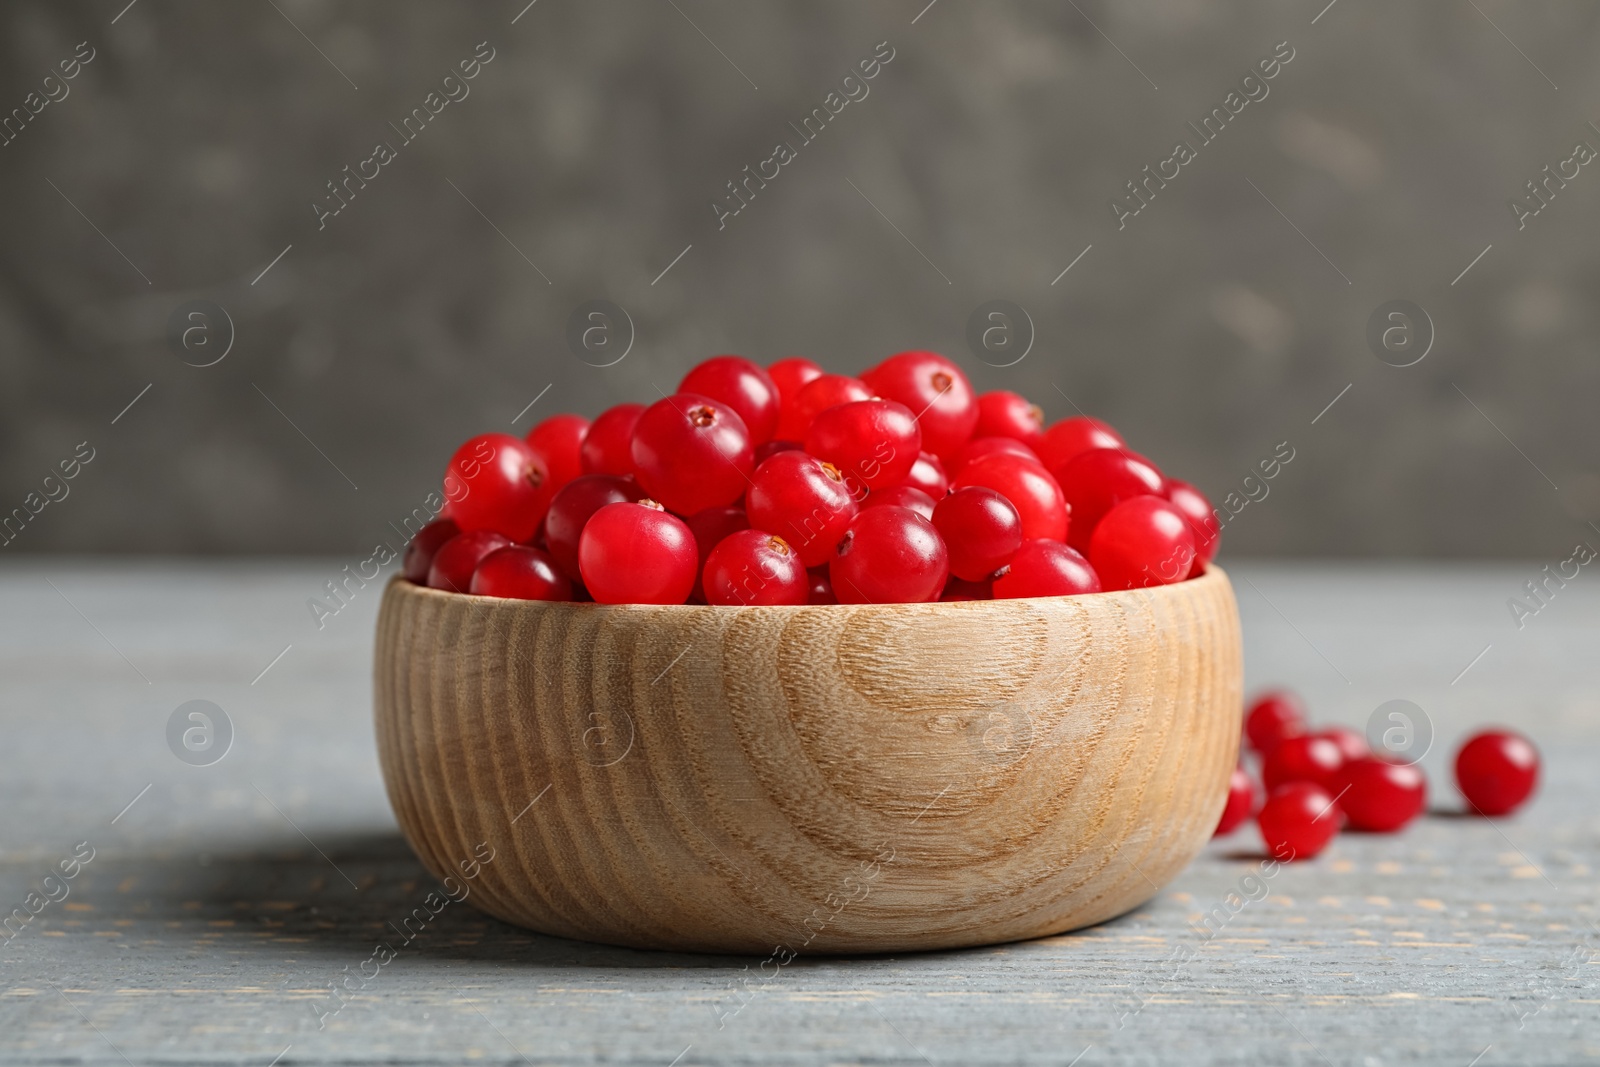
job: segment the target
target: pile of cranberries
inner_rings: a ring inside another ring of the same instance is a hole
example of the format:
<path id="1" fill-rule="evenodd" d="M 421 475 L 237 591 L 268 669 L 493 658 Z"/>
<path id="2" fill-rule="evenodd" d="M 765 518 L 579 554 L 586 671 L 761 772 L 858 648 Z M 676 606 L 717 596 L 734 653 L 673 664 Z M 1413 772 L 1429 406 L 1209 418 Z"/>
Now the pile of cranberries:
<path id="1" fill-rule="evenodd" d="M 438 589 L 499 597 L 645 604 L 778 605 L 921 602 L 1055 596 L 1166 585 L 1199 574 L 1216 551 L 1221 527 L 1204 495 L 1129 449 L 1109 425 L 1082 415 L 1045 426 L 1041 409 L 1012 391 L 976 394 L 958 366 L 934 352 L 908 350 L 855 377 L 831 374 L 806 358 L 785 358 L 765 368 L 739 356 L 717 355 L 692 368 L 673 394 L 652 404 L 620 403 L 590 421 L 568 413 L 545 419 L 523 439 L 495 432 L 476 436 L 457 449 L 445 472 L 443 515 L 418 533 L 405 558 L 406 577 Z"/>
<path id="2" fill-rule="evenodd" d="M 1321 852 L 1343 825 L 1362 832 L 1396 832 L 1424 811 L 1427 783 L 1419 766 L 1395 762 L 1371 752 L 1363 736 L 1343 726 L 1309 731 L 1303 703 L 1292 693 L 1274 690 L 1261 696 L 1245 715 L 1245 743 L 1258 759 L 1266 800 L 1257 810 L 1258 791 L 1244 764 L 1235 769 L 1216 835 L 1228 834 L 1254 815 L 1267 848 L 1279 859 L 1308 859 Z M 1487 730 L 1471 736 L 1459 750 L 1455 764 L 1456 783 L 1472 811 L 1485 816 L 1509 814 L 1533 794 L 1541 762 L 1536 747 L 1522 735 L 1506 730 Z"/>

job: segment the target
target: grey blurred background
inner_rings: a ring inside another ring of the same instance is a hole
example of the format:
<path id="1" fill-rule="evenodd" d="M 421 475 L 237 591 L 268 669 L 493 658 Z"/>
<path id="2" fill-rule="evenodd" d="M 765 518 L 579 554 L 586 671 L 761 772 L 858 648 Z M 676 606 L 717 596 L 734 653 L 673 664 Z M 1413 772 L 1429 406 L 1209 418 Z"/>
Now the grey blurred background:
<path id="1" fill-rule="evenodd" d="M 319 0 L 12 2 L 0 9 L 0 114 L 24 108 L 0 154 L 0 515 L 11 513 L 84 441 L 95 458 L 5 546 L 9 553 L 347 553 L 369 547 L 434 489 L 453 445 L 471 434 L 667 392 L 697 358 L 730 351 L 764 361 L 799 353 L 846 372 L 905 348 L 931 347 L 959 359 L 979 388 L 1016 388 L 1060 418 L 1079 408 L 1114 422 L 1135 447 L 1220 500 L 1286 441 L 1296 457 L 1226 528 L 1224 554 L 1567 557 L 1579 538 L 1600 545 L 1595 339 L 1600 167 L 1586 166 L 1521 231 L 1506 201 L 1583 141 L 1600 148 L 1600 6 L 1577 3 L 1210 3 L 732 3 L 727 0 L 525 0 L 453 5 Z M 1120 232 L 1107 202 L 1180 139 L 1282 41 L 1295 58 Z M 882 41 L 895 58 L 724 230 L 710 205 L 744 166 L 761 162 Z M 1393 298 L 1422 305 L 1437 333 L 1426 359 L 1403 369 L 1380 362 L 1365 340 L 1368 316 Z M 599 370 L 568 350 L 567 318 L 593 298 L 625 307 L 636 335 L 626 359 Z M 968 317 L 994 298 L 1026 308 L 1036 337 L 1025 359 L 1000 369 L 967 348 Z M 168 318 L 197 298 L 226 309 L 234 344 L 214 366 L 210 350 L 169 345 Z M 495 56 L 409 145 L 393 129 L 483 41 Z M 313 204 L 384 140 L 398 155 L 321 230 Z M 94 56 L 70 82 L 43 82 L 82 42 Z M 32 115 L 28 100 L 70 89 Z"/>

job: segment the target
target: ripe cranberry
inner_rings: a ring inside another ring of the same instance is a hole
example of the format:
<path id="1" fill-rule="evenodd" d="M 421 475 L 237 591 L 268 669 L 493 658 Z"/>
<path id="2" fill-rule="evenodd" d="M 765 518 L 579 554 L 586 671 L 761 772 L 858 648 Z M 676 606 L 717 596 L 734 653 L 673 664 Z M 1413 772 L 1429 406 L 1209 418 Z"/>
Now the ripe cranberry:
<path id="1" fill-rule="evenodd" d="M 809 585 L 807 603 L 813 605 L 830 605 L 839 603 L 833 592 L 826 566 L 808 571 L 808 579 Z"/>
<path id="2" fill-rule="evenodd" d="M 1001 390 L 981 394 L 978 398 L 979 416 L 972 436 L 979 439 L 990 436 L 1011 438 L 1032 446 L 1040 440 L 1044 430 L 1044 416 L 1040 408 L 1017 393 Z"/>
<path id="3" fill-rule="evenodd" d="M 535 425 L 525 437 L 525 441 L 544 457 L 548 466 L 551 479 L 558 490 L 582 474 L 581 447 L 590 426 L 589 420 L 575 414 L 566 413 L 552 416 Z"/>
<path id="4" fill-rule="evenodd" d="M 907 484 L 873 490 L 860 504 L 861 508 L 881 506 L 896 506 L 909 508 L 931 521 L 936 505 L 934 498 L 922 490 Z"/>
<path id="5" fill-rule="evenodd" d="M 686 524 L 654 501 L 611 503 L 598 510 L 585 526 L 580 540 L 579 559 L 584 586 L 598 604 L 682 604 L 693 587 L 698 556 L 694 536 Z"/>
<path id="6" fill-rule="evenodd" d="M 1314 735 L 1299 735 L 1282 739 L 1264 759 L 1262 767 L 1263 784 L 1269 792 L 1286 783 L 1297 781 L 1310 781 L 1336 794 L 1341 786 L 1339 776 L 1345 762 L 1343 754 L 1337 744 L 1328 738 Z"/>
<path id="7" fill-rule="evenodd" d="M 954 363 L 936 353 L 925 351 L 907 351 L 891 357 L 861 377 L 878 396 L 901 403 L 912 412 L 920 426 L 926 449 L 942 458 L 952 454 L 971 437 L 979 415 L 977 400 L 965 375 Z"/>
<path id="8" fill-rule="evenodd" d="M 1223 810 L 1213 836 L 1221 836 L 1230 833 L 1249 818 L 1254 812 L 1256 797 L 1255 786 L 1248 772 L 1241 766 L 1236 766 L 1230 777 L 1229 790 Z"/>
<path id="9" fill-rule="evenodd" d="M 1112 508 L 1096 526 L 1088 556 L 1105 587 L 1110 590 L 1141 588 L 1183 581 L 1190 572 L 1195 556 L 1193 536 L 1181 514 L 1167 500 L 1151 496 L 1140 496 L 1126 500 Z"/>
<path id="10" fill-rule="evenodd" d="M 796 395 L 805 384 L 824 374 L 823 369 L 813 361 L 800 357 L 786 357 L 767 366 L 767 373 L 777 387 L 780 398 L 780 408 Z"/>
<path id="11" fill-rule="evenodd" d="M 517 542 L 531 541 L 556 490 L 544 457 L 519 438 L 503 433 L 486 433 L 467 440 L 453 455 L 445 474 L 445 495 L 452 501 L 451 516 L 463 531 L 487 529 L 496 531 Z"/>
<path id="12" fill-rule="evenodd" d="M 1258 826 L 1264 841 L 1273 856 L 1282 861 L 1310 859 L 1322 851 L 1338 831 L 1341 815 L 1330 794 L 1320 786 L 1308 781 L 1295 781 L 1272 790 L 1257 817 Z"/>
<path id="13" fill-rule="evenodd" d="M 807 567 L 826 564 L 859 508 L 839 469 L 803 451 L 786 451 L 772 457 L 756 469 L 745 498 L 751 526 L 783 537 Z"/>
<path id="14" fill-rule="evenodd" d="M 527 600 L 570 601 L 572 597 L 572 583 L 545 551 L 527 545 L 511 545 L 492 552 L 479 562 L 470 579 L 470 592 L 475 595 Z"/>
<path id="15" fill-rule="evenodd" d="M 829 566 L 833 589 L 840 603 L 904 603 L 927 602 L 938 599 L 948 575 L 948 552 L 932 523 L 907 508 L 887 506 L 863 509 L 850 524 Z"/>
<path id="16" fill-rule="evenodd" d="M 1051 468 L 1070 507 L 1073 521 L 1069 543 L 1081 551 L 1087 551 L 1097 524 L 1116 504 L 1141 495 L 1163 496 L 1164 480 L 1158 469 L 1142 457 L 1122 449 L 1107 449 L 1086 450 L 1064 464 Z"/>
<path id="17" fill-rule="evenodd" d="M 578 554 L 582 531 L 591 516 L 602 507 L 612 503 L 639 501 L 644 495 L 632 478 L 593 474 L 579 477 L 560 490 L 552 501 L 545 520 L 545 543 L 548 551 L 567 576 L 575 580 L 580 577 Z"/>
<path id="18" fill-rule="evenodd" d="M 608 409 L 594 419 L 579 450 L 583 473 L 628 476 L 634 473 L 631 444 L 635 426 L 645 409 L 643 404 L 623 403 Z"/>
<path id="19" fill-rule="evenodd" d="M 1009 453 L 1039 463 L 1038 456 L 1023 442 L 1010 437 L 994 436 L 979 436 L 970 440 L 957 451 L 952 458 L 948 468 L 952 474 L 958 474 L 974 461 L 995 453 Z"/>
<path id="20" fill-rule="evenodd" d="M 841 404 L 873 398 L 874 392 L 860 379 L 840 375 L 824 374 L 803 385 L 797 393 L 783 402 L 777 434 L 779 438 L 803 441 L 814 419 L 822 411 Z"/>
<path id="21" fill-rule="evenodd" d="M 1208 499 L 1190 484 L 1176 479 L 1167 479 L 1166 488 L 1168 499 L 1187 520 L 1196 543 L 1197 559 L 1198 563 L 1208 563 L 1215 555 L 1220 541 L 1221 525 Z"/>
<path id="22" fill-rule="evenodd" d="M 1102 592 L 1102 584 L 1094 570 L 1081 554 L 1058 541 L 1038 539 L 1025 541 L 993 583 L 994 599 L 1009 599 L 1072 595 Z"/>
<path id="23" fill-rule="evenodd" d="M 1344 726 L 1332 726 L 1314 732 L 1313 736 L 1325 738 L 1334 742 L 1339 748 L 1344 759 L 1349 762 L 1366 758 L 1372 755 L 1366 740 L 1359 732 Z"/>
<path id="24" fill-rule="evenodd" d="M 755 448 L 753 462 L 755 467 L 759 467 L 764 461 L 772 456 L 785 451 L 800 451 L 804 449 L 801 442 L 778 439 L 774 439 Z"/>
<path id="25" fill-rule="evenodd" d="M 1455 775 L 1458 787 L 1471 806 L 1480 814 L 1487 816 L 1507 814 L 1521 805 L 1532 793 L 1537 783 L 1540 769 L 1539 753 L 1531 741 L 1516 732 L 1505 730 L 1489 730 L 1474 735 L 1459 750 L 1455 763 Z"/>
<path id="26" fill-rule="evenodd" d="M 958 602 L 988 600 L 994 599 L 991 582 L 987 580 L 972 582 L 953 577 L 948 579 L 939 599 L 943 602 Z"/>
<path id="27" fill-rule="evenodd" d="M 1426 780 L 1420 769 L 1413 765 L 1393 763 L 1368 755 L 1347 763 L 1340 777 L 1342 784 L 1338 802 L 1352 828 L 1370 832 L 1394 832 L 1423 812 L 1426 794 Z"/>
<path id="28" fill-rule="evenodd" d="M 982 486 L 971 486 L 956 490 L 937 503 L 931 517 L 933 524 L 944 540 L 949 554 L 950 572 L 958 578 L 970 581 L 981 581 L 1009 562 L 1023 542 L 1022 519 L 1008 498 L 993 490 Z"/>
<path id="29" fill-rule="evenodd" d="M 695 539 L 697 548 L 697 566 L 695 582 L 690 595 L 690 603 L 706 603 L 703 585 L 703 575 L 706 562 L 712 550 L 726 538 L 737 532 L 749 529 L 749 521 L 744 509 L 736 506 L 707 508 L 685 519 Z"/>
<path id="30" fill-rule="evenodd" d="M 1058 485 L 1042 466 L 1019 456 L 1003 453 L 996 453 L 971 461 L 952 481 L 952 490 L 976 486 L 990 488 L 1008 499 L 1016 509 L 1021 519 L 1023 538 L 1065 541 L 1069 526 L 1069 512 Z"/>
<path id="31" fill-rule="evenodd" d="M 689 515 L 709 507 L 731 504 L 746 492 L 753 463 L 753 451 L 748 431 L 741 417 L 729 405 L 690 393 L 680 393 L 652 404 L 640 417 L 633 433 L 632 452 L 637 481 L 649 496 L 679 515 Z"/>
<path id="32" fill-rule="evenodd" d="M 407 547 L 403 563 L 403 572 L 406 579 L 416 584 L 423 585 L 427 583 L 428 572 L 435 554 L 441 546 L 461 531 L 452 519 L 442 518 L 428 523 L 418 531 Z"/>
<path id="33" fill-rule="evenodd" d="M 433 556 L 427 579 L 428 587 L 447 591 L 466 593 L 469 589 L 473 572 L 484 557 L 513 543 L 508 538 L 497 532 L 489 530 L 475 530 L 462 533 L 444 543 Z"/>
<path id="34" fill-rule="evenodd" d="M 690 371 L 679 385 L 678 393 L 704 396 L 723 403 L 734 410 L 743 421 L 749 433 L 752 445 L 760 445 L 772 439 L 777 429 L 780 411 L 780 396 L 778 388 L 766 370 L 749 360 L 733 355 L 719 355 L 701 362 Z"/>
<path id="35" fill-rule="evenodd" d="M 1095 449 L 1122 449 L 1126 443 L 1109 425 L 1086 416 L 1074 416 L 1057 422 L 1044 431 L 1038 442 L 1031 446 L 1047 469 L 1055 472 L 1082 453 Z"/>
<path id="36" fill-rule="evenodd" d="M 949 489 L 950 482 L 943 465 L 939 459 L 924 450 L 918 456 L 906 478 L 902 484 L 920 489 L 935 501 L 945 496 Z"/>
<path id="37" fill-rule="evenodd" d="M 1266 755 L 1282 740 L 1305 732 L 1306 708 L 1298 696 L 1286 690 L 1275 690 L 1262 693 L 1246 713 L 1245 730 L 1249 744 L 1259 754 Z"/>
<path id="38" fill-rule="evenodd" d="M 850 482 L 857 482 L 869 489 L 895 485 L 905 480 L 919 455 L 921 439 L 917 421 L 905 406 L 892 400 L 872 399 L 838 405 L 817 414 L 805 438 L 805 451 L 836 466 Z"/>
<path id="39" fill-rule="evenodd" d="M 707 604 L 730 606 L 771 605 L 798 605 L 807 603 L 810 589 L 809 577 L 799 558 L 782 538 L 751 528 L 731 534 L 716 546 L 709 555 L 702 573 Z"/>

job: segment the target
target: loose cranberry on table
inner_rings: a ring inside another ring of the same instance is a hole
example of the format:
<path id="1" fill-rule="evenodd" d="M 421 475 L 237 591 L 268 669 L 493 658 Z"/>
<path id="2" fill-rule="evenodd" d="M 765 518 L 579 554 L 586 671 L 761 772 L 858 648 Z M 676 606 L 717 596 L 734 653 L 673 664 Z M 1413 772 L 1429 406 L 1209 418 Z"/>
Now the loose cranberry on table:
<path id="1" fill-rule="evenodd" d="M 801 357 L 786 357 L 771 364 L 766 368 L 768 374 L 778 389 L 780 398 L 780 407 L 794 397 L 804 385 L 826 373 L 819 365 L 812 361 Z"/>
<path id="2" fill-rule="evenodd" d="M 981 394 L 978 398 L 979 416 L 972 434 L 974 438 L 995 436 L 1014 439 L 1031 446 L 1039 441 L 1044 432 L 1044 419 L 1042 410 L 1030 401 L 1014 392 L 999 390 Z"/>
<path id="3" fill-rule="evenodd" d="M 1367 758 L 1372 754 L 1364 736 L 1355 730 L 1341 726 L 1333 726 L 1314 731 L 1312 735 L 1330 740 L 1338 746 L 1346 762 Z"/>
<path id="4" fill-rule="evenodd" d="M 1256 795 L 1255 785 L 1248 772 L 1241 766 L 1236 766 L 1230 777 L 1228 795 L 1213 837 L 1230 833 L 1254 814 Z"/>
<path id="5" fill-rule="evenodd" d="M 634 428 L 646 407 L 641 403 L 622 403 L 603 411 L 591 424 L 580 449 L 580 460 L 584 473 L 623 476 L 633 475 L 634 470 L 631 447 Z"/>
<path id="6" fill-rule="evenodd" d="M 951 454 L 971 437 L 979 416 L 977 399 L 964 373 L 951 361 L 936 353 L 925 351 L 906 351 L 891 357 L 862 375 L 862 379 L 878 396 L 898 402 L 910 410 L 920 425 L 925 449 L 941 458 Z"/>
<path id="7" fill-rule="evenodd" d="M 480 561 L 471 576 L 469 590 L 471 594 L 514 599 L 556 601 L 569 601 L 572 597 L 571 581 L 548 553 L 532 546 L 512 545 L 493 551 Z"/>
<path id="8" fill-rule="evenodd" d="M 1009 599 L 1072 595 L 1102 592 L 1102 585 L 1092 566 L 1076 551 L 1058 541 L 1032 540 L 1024 542 L 1001 573 L 995 577 L 992 588 L 994 599 Z"/>
<path id="9" fill-rule="evenodd" d="M 666 512 L 658 502 L 647 500 L 609 504 L 597 511 L 584 528 L 578 553 L 583 584 L 598 604 L 684 604 L 693 586 L 699 558 L 694 535 L 682 520 Z"/>
<path id="10" fill-rule="evenodd" d="M 807 603 L 810 590 L 809 576 L 798 556 L 781 537 L 751 529 L 734 533 L 723 539 L 709 554 L 703 572 L 703 585 L 707 604 L 721 606 L 798 605 Z"/>
<path id="11" fill-rule="evenodd" d="M 948 492 L 950 484 L 949 478 L 941 461 L 924 450 L 919 455 L 902 484 L 920 489 L 936 501 L 940 499 Z"/>
<path id="12" fill-rule="evenodd" d="M 1072 519 L 1059 487 L 1042 465 L 1013 454 L 995 453 L 975 460 L 966 465 L 951 483 L 952 491 L 977 486 L 989 488 L 1007 498 L 1018 511 L 1025 539 L 1065 540 Z"/>
<path id="13" fill-rule="evenodd" d="M 948 556 L 945 544 L 931 523 L 910 509 L 888 506 L 863 509 L 851 522 L 832 559 L 829 570 L 833 591 L 840 603 L 913 603 L 937 600 L 948 577 Z"/>
<path id="14" fill-rule="evenodd" d="M 1112 508 L 1097 524 L 1090 541 L 1088 556 L 1106 590 L 1143 588 L 1183 581 L 1190 573 L 1195 557 L 1194 539 L 1187 522 L 1168 501 L 1155 496 L 1138 496 L 1126 500 Z"/>
<path id="15" fill-rule="evenodd" d="M 555 415 L 543 420 L 532 428 L 524 440 L 543 456 L 548 464 L 551 478 L 558 490 L 582 474 L 581 448 L 590 426 L 589 420 L 575 414 L 564 413 Z"/>
<path id="16" fill-rule="evenodd" d="M 813 421 L 804 439 L 805 452 L 837 466 L 853 489 L 856 482 L 869 490 L 902 483 L 910 472 L 920 453 L 922 437 L 918 422 L 911 409 L 893 400 L 872 399 L 840 404 L 821 412 Z"/>
<path id="17" fill-rule="evenodd" d="M 1055 473 L 1068 462 L 1085 452 L 1096 449 L 1122 449 L 1126 443 L 1108 424 L 1086 416 L 1074 416 L 1062 420 L 1048 427 L 1036 442 L 1030 445 L 1046 468 Z"/>
<path id="18" fill-rule="evenodd" d="M 1126 500 L 1145 495 L 1162 497 L 1165 481 L 1160 471 L 1146 459 L 1124 449 L 1104 448 L 1082 452 L 1063 464 L 1049 467 L 1071 509 L 1072 523 L 1068 544 L 1087 553 L 1096 525 L 1111 509 Z"/>
<path id="19" fill-rule="evenodd" d="M 1498 729 L 1478 733 L 1468 740 L 1458 752 L 1455 762 L 1455 776 L 1458 787 L 1473 810 L 1485 816 L 1508 814 L 1526 801 L 1537 784 L 1540 768 L 1539 753 L 1531 741 L 1516 732 Z"/>
<path id="20" fill-rule="evenodd" d="M 443 518 L 426 524 L 412 539 L 407 547 L 403 562 L 403 573 L 406 579 L 418 585 L 427 583 L 429 569 L 435 554 L 442 545 L 461 532 L 454 520 Z"/>
<path id="21" fill-rule="evenodd" d="M 808 568 L 819 566 L 831 560 L 834 549 L 859 509 L 840 469 L 803 451 L 787 451 L 771 457 L 755 470 L 746 493 L 746 509 L 753 527 L 784 537 Z"/>
<path id="22" fill-rule="evenodd" d="M 554 496 L 545 520 L 545 544 L 552 557 L 568 576 L 575 579 L 579 577 L 578 549 L 583 527 L 592 515 L 602 507 L 612 503 L 638 501 L 645 495 L 632 478 L 598 474 L 581 476 L 564 487 Z"/>
<path id="23" fill-rule="evenodd" d="M 859 505 L 863 508 L 882 506 L 893 506 L 906 507 L 931 521 L 936 507 L 936 500 L 927 493 L 908 484 L 873 490 Z"/>
<path id="24" fill-rule="evenodd" d="M 1189 523 L 1196 543 L 1197 558 L 1200 563 L 1209 563 L 1215 554 L 1220 542 L 1221 525 L 1208 499 L 1189 483 L 1169 478 L 1166 482 L 1167 498 L 1184 516 Z"/>
<path id="25" fill-rule="evenodd" d="M 1337 795 L 1340 788 L 1340 775 L 1344 767 L 1345 759 L 1340 747 L 1333 741 L 1325 737 L 1309 734 L 1284 738 L 1266 756 L 1262 765 L 1262 777 L 1265 788 L 1270 792 L 1279 786 L 1293 781 L 1310 781 Z"/>
<path id="26" fill-rule="evenodd" d="M 753 465 L 753 450 L 748 430 L 739 414 L 725 403 L 694 394 L 682 393 L 660 400 L 645 410 L 635 426 L 631 447 L 636 479 L 647 494 L 680 516 L 735 502 L 745 493 Z"/>
<path id="27" fill-rule="evenodd" d="M 850 402 L 869 399 L 874 396 L 874 391 L 858 378 L 832 374 L 824 374 L 806 383 L 794 396 L 783 400 L 777 437 L 792 440 L 803 440 L 816 416 L 828 408 Z"/>
<path id="28" fill-rule="evenodd" d="M 498 532 L 487 530 L 476 530 L 462 533 L 444 543 L 433 556 L 427 579 L 428 586 L 435 589 L 464 593 L 469 591 L 473 572 L 485 556 L 512 544 L 511 540 Z"/>
<path id="29" fill-rule="evenodd" d="M 1298 696 L 1286 690 L 1273 690 L 1261 694 L 1248 710 L 1245 720 L 1246 737 L 1251 747 L 1259 754 L 1266 755 L 1284 738 L 1304 733 L 1306 713 L 1305 706 Z"/>
<path id="30" fill-rule="evenodd" d="M 956 490 L 937 503 L 930 518 L 946 544 L 949 555 L 950 573 L 967 581 L 982 581 L 1009 562 L 1023 542 L 1023 524 L 1017 510 L 1007 498 L 994 490 L 981 486 L 972 486 Z"/>
<path id="31" fill-rule="evenodd" d="M 445 474 L 445 495 L 452 501 L 451 517 L 463 531 L 493 530 L 516 542 L 532 540 L 556 490 L 546 459 L 520 438 L 501 433 L 485 433 L 472 438 L 459 447 L 452 457 Z"/>
<path id="32" fill-rule="evenodd" d="M 971 463 L 976 460 L 998 452 L 1011 454 L 1042 464 L 1031 448 L 1023 442 L 1010 437 L 996 436 L 980 436 L 974 438 L 961 447 L 953 456 L 947 468 L 952 475 L 957 475 Z"/>
<path id="33" fill-rule="evenodd" d="M 1319 785 L 1304 781 L 1296 781 L 1279 787 L 1271 792 L 1257 816 L 1258 827 L 1269 852 L 1280 861 L 1308 860 L 1321 852 L 1337 833 L 1342 816 L 1331 794 Z"/>
<path id="34" fill-rule="evenodd" d="M 1394 763 L 1367 755 L 1349 762 L 1342 771 L 1338 803 L 1353 829 L 1371 832 L 1394 832 L 1423 812 L 1426 796 L 1426 780 L 1420 769 L 1413 765 Z"/>
<path id="35" fill-rule="evenodd" d="M 734 355 L 719 355 L 697 364 L 684 378 L 677 389 L 678 393 L 700 395 L 722 402 L 738 413 L 747 428 L 753 446 L 758 446 L 772 440 L 777 430 L 780 412 L 780 392 L 768 372 L 750 360 Z"/>
<path id="36" fill-rule="evenodd" d="M 747 514 L 743 508 L 731 506 L 709 508 L 696 513 L 685 520 L 695 538 L 697 549 L 696 579 L 689 598 L 692 603 L 705 603 L 703 583 L 704 568 L 712 550 L 726 538 L 737 532 L 749 529 L 750 525 Z"/>

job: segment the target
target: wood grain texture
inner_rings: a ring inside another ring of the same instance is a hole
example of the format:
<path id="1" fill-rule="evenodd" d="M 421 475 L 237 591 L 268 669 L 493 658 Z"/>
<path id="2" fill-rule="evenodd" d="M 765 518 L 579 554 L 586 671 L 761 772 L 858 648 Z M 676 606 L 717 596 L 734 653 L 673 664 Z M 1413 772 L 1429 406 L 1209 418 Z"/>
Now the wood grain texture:
<path id="1" fill-rule="evenodd" d="M 470 899 L 494 916 L 550 934 L 630 946 L 740 952 L 878 952 L 963 946 L 1045 936 L 1105 920 L 1147 901 L 1195 855 L 1214 829 L 1238 749 L 1242 669 L 1237 611 L 1226 575 L 1213 568 L 1205 577 L 1160 589 L 1069 598 L 921 605 L 736 608 L 567 605 L 450 595 L 394 580 L 385 591 L 376 637 L 375 716 L 382 769 L 397 820 L 426 866 L 443 877 L 485 840 L 497 846 Z"/>

